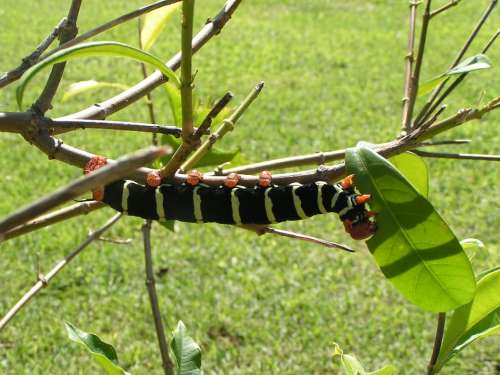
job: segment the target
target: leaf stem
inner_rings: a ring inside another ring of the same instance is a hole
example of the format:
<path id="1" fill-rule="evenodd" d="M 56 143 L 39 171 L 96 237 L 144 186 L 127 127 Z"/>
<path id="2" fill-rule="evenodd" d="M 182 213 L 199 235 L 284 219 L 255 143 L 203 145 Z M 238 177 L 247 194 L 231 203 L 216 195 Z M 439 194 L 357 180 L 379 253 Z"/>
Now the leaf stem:
<path id="1" fill-rule="evenodd" d="M 185 143 L 189 143 L 194 132 L 193 127 L 193 112 L 192 91 L 193 87 L 192 82 L 193 78 L 192 73 L 192 43 L 193 29 L 194 7 L 195 0 L 183 0 L 182 5 L 182 22 L 181 75 L 181 85 L 180 89 L 181 93 L 182 111 L 182 138 Z"/>
<path id="2" fill-rule="evenodd" d="M 434 373 L 435 367 L 437 360 L 440 351 L 443 338 L 446 318 L 446 313 L 438 313 L 437 318 L 437 325 L 434 343 L 433 350 L 427 369 L 427 375 L 433 375 Z"/>

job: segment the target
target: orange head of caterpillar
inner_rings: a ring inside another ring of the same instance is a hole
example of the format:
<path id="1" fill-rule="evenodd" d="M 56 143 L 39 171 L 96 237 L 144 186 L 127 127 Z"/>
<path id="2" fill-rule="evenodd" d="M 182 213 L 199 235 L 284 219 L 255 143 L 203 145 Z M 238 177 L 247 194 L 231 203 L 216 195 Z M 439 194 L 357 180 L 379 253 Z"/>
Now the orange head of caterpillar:
<path id="1" fill-rule="evenodd" d="M 340 217 L 344 225 L 346 232 L 349 233 L 352 238 L 356 240 L 363 240 L 369 238 L 377 231 L 377 224 L 371 220 L 376 214 L 375 212 L 367 210 L 366 204 L 368 203 L 372 196 L 368 194 L 360 194 L 352 193 L 348 198 L 351 202 L 352 207 Z M 347 192 L 354 191 L 353 178 L 352 174 L 342 181 L 341 185 Z"/>

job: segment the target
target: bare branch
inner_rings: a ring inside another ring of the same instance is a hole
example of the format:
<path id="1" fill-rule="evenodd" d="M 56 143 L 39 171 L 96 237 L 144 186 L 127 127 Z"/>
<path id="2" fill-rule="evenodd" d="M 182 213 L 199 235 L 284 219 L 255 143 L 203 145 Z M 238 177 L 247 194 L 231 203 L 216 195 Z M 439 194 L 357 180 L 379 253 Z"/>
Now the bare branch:
<path id="1" fill-rule="evenodd" d="M 46 275 L 38 275 L 38 280 L 35 284 L 7 313 L 0 321 L 0 332 L 25 305 L 43 288 L 47 286 L 49 281 L 53 279 L 56 275 L 88 246 L 91 243 L 97 239 L 114 224 L 119 220 L 122 215 L 120 212 L 114 216 L 99 229 L 91 233 L 81 244 L 62 260 L 55 265 Z"/>
<path id="2" fill-rule="evenodd" d="M 420 78 L 421 67 L 422 67 L 427 37 L 427 35 L 430 19 L 430 11 L 432 0 L 426 0 L 426 5 L 425 10 L 423 16 L 422 27 L 415 66 L 414 71 L 411 78 L 409 90 L 409 101 L 405 119 L 405 129 L 410 129 L 414 109 L 416 102 Z"/>
<path id="3" fill-rule="evenodd" d="M 425 151 L 417 150 L 412 151 L 418 155 L 425 157 L 436 158 L 456 159 L 469 160 L 474 160 L 495 161 L 500 161 L 500 155 L 494 155 L 476 154 L 454 153 L 429 152 Z"/>
<path id="4" fill-rule="evenodd" d="M 163 368 L 166 375 L 174 375 L 173 364 L 169 356 L 168 345 L 166 339 L 156 290 L 152 256 L 150 235 L 151 229 L 151 220 L 146 220 L 142 228 L 144 247 L 146 279 L 146 284 L 148 292 L 154 320 L 162 361 Z"/>
<path id="5" fill-rule="evenodd" d="M 20 226 L 14 228 L 6 232 L 1 242 L 20 236 L 25 234 L 51 225 L 77 216 L 89 214 L 88 213 L 106 206 L 104 203 L 96 201 L 86 201 L 84 202 L 80 202 L 71 206 L 66 207 L 54 212 L 39 217 Z"/>
<path id="6" fill-rule="evenodd" d="M 5 86 L 19 78 L 23 73 L 37 62 L 41 54 L 50 46 L 57 36 L 59 36 L 67 21 L 67 18 L 63 18 L 49 34 L 35 49 L 31 54 L 23 58 L 21 64 L 17 67 L 3 74 L 0 78 L 0 88 Z"/>
<path id="7" fill-rule="evenodd" d="M 290 231 L 273 228 L 268 226 L 256 225 L 242 225 L 241 228 L 256 232 L 258 235 L 269 234 L 273 234 L 294 239 L 312 243 L 321 245 L 330 248 L 334 248 L 342 250 L 349 252 L 356 252 L 349 247 L 345 245 L 329 241 L 311 236 L 303 234 Z"/>
<path id="8" fill-rule="evenodd" d="M 444 5 L 433 11 L 432 11 L 430 15 L 431 19 L 436 16 L 455 6 L 459 4 L 461 0 L 450 0 L 450 2 Z"/>
<path id="9" fill-rule="evenodd" d="M 38 113 L 44 114 L 48 109 L 52 108 L 51 103 L 56 93 L 63 75 L 66 64 L 67 63 L 63 62 L 53 66 L 44 88 L 42 92 L 36 101 L 32 106 L 32 109 Z M 74 38 L 78 34 L 77 19 L 79 13 L 82 0 L 72 0 L 70 9 L 68 13 L 67 21 L 60 35 L 60 45 Z"/>
<path id="10" fill-rule="evenodd" d="M 109 183 L 127 175 L 127 174 L 165 154 L 165 148 L 150 147 L 119 159 L 88 175 L 84 176 L 48 195 L 30 205 L 16 211 L 1 221 L 0 222 L 0 239 L 8 231 L 36 217 L 66 201 L 73 199 L 86 192 Z"/>
<path id="11" fill-rule="evenodd" d="M 472 142 L 472 140 L 468 139 L 459 139 L 455 140 L 446 140 L 427 142 L 423 142 L 415 146 L 422 147 L 438 146 L 445 145 L 459 145 L 468 144 Z"/>
<path id="12" fill-rule="evenodd" d="M 409 26 L 408 41 L 407 54 L 405 57 L 405 82 L 404 89 L 403 108 L 402 129 L 407 132 L 410 130 L 407 119 L 408 118 L 410 102 L 411 86 L 413 68 L 414 56 L 415 32 L 416 26 L 417 8 L 421 1 L 410 0 L 410 7 Z"/>
<path id="13" fill-rule="evenodd" d="M 165 134 L 172 135 L 178 138 L 181 134 L 181 129 L 174 126 L 168 126 L 153 124 L 118 121 L 94 120 L 74 120 L 70 119 L 64 120 L 57 120 L 43 119 L 40 124 L 47 128 L 54 130 L 49 133 L 53 134 L 57 134 L 61 132 L 61 130 L 76 129 L 94 129 L 115 130 L 126 131 L 143 132 Z"/>
<path id="14" fill-rule="evenodd" d="M 441 347 L 444 334 L 445 325 L 446 317 L 446 313 L 442 312 L 443 313 L 438 313 L 437 320 L 437 325 L 432 355 L 428 367 L 427 375 L 433 375 L 435 372 L 435 367 L 439 354 Z"/>

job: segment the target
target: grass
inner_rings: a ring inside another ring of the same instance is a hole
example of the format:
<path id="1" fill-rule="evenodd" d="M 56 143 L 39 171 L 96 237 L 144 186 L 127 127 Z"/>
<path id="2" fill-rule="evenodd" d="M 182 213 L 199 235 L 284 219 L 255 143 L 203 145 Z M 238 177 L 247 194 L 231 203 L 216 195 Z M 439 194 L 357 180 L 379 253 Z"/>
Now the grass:
<path id="1" fill-rule="evenodd" d="M 360 251 L 355 255 L 333 252 L 316 246 L 273 237 L 260 237 L 226 226 L 181 224 L 174 235 L 154 225 L 154 258 L 160 302 L 169 333 L 181 318 L 203 350 L 203 362 L 206 373 L 251 374 L 327 374 L 341 371 L 331 358 L 334 340 L 348 352 L 356 353 L 369 370 L 392 362 L 402 374 L 423 373 L 432 349 L 435 317 L 408 304 L 382 276 L 363 244 L 348 241 L 336 217 L 323 216 L 296 223 L 288 223 L 281 226 L 348 243 Z M 246 1 L 222 33 L 195 56 L 196 93 L 199 98 L 217 98 L 230 88 L 240 101 L 259 79 L 267 81 L 264 92 L 242 120 L 237 130 L 223 140 L 224 147 L 241 147 L 244 158 L 251 161 L 351 146 L 360 140 L 379 142 L 392 138 L 399 130 L 408 5 L 384 0 L 339 2 L 330 0 L 284 1 Z M 62 321 L 67 320 L 84 330 L 94 332 L 117 348 L 121 363 L 133 374 L 161 374 L 159 356 L 144 279 L 140 219 L 124 218 L 107 236 L 134 239 L 129 247 L 100 242 L 93 245 L 43 291 L 0 335 L 0 373 L 60 374 L 97 372 L 88 355 L 66 337 Z M 473 259 L 476 272 L 499 264 L 498 168 L 494 163 L 429 160 L 432 201 L 460 238 L 474 237 L 484 240 L 487 248 Z M 113 213 L 108 208 L 87 216 L 1 244 L 0 310 L 3 314 L 34 282 L 38 269 L 46 271 L 87 235 L 88 229 L 100 226 Z M 16 135 L 0 134 L 2 182 L 1 216 L 74 179 L 81 171 L 48 159 Z M 68 10 L 55 2 L 39 2 L 36 7 L 28 0 L 3 0 L 0 6 L 2 52 L 0 56 L 1 70 L 14 67 Z M 433 22 L 423 75 L 424 81 L 444 71 L 488 2 L 484 0 L 464 2 Z M 134 62 L 94 58 L 69 65 L 62 87 L 79 80 L 96 79 L 132 84 L 140 79 L 140 70 Z M 80 130 L 64 137 L 64 142 L 114 157 L 149 144 L 149 135 Z M 490 338 L 467 349 L 444 369 L 442 374 L 492 374 L 500 363 L 498 338 Z M 497 96 L 500 78 L 497 68 L 471 75 L 449 102 L 449 112 Z M 463 152 L 499 153 L 498 112 L 451 132 L 446 138 L 473 138 L 474 144 L 462 148 Z M 79 23 L 82 32 L 144 3 L 136 0 L 124 2 L 85 0 Z M 104 90 L 61 104 L 57 98 L 51 116 L 67 114 L 111 96 L 114 91 Z M 151 51 L 167 60 L 180 46 L 179 25 L 171 25 Z M 136 25 L 129 22 L 98 38 L 137 44 Z M 110 118 L 147 122 L 147 109 L 141 101 Z M 206 0 L 197 3 L 197 28 L 220 8 L 223 0 Z M 498 12 L 489 21 L 469 54 L 478 51 L 498 26 Z M 159 90 L 153 93 L 161 121 L 170 122 L 166 96 Z M 7 88 L 0 98 L 0 111 L 15 110 L 14 87 Z M 40 78 L 29 87 L 25 103 L 31 103 L 44 80 Z M 500 62 L 500 50 L 495 46 L 489 55 L 496 66 Z"/>

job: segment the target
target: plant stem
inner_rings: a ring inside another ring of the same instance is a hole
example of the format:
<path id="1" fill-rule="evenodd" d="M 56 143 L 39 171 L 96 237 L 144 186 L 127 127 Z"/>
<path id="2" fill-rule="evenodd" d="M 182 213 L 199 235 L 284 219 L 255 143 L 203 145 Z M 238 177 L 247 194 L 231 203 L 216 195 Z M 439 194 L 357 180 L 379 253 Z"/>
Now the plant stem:
<path id="1" fill-rule="evenodd" d="M 458 5 L 461 0 L 450 0 L 450 2 L 438 8 L 431 12 L 430 17 L 432 18 L 444 12 L 450 8 L 455 6 Z"/>
<path id="2" fill-rule="evenodd" d="M 500 155 L 495 155 L 475 154 L 453 153 L 435 152 L 431 152 L 416 150 L 412 151 L 418 155 L 425 157 L 436 158 L 454 159 L 471 160 L 496 161 L 500 161 Z"/>
<path id="3" fill-rule="evenodd" d="M 49 281 L 54 278 L 57 274 L 87 247 L 91 243 L 96 240 L 106 231 L 121 218 L 122 214 L 119 213 L 114 216 L 99 229 L 90 234 L 85 241 L 84 241 L 68 255 L 64 259 L 59 262 L 45 275 L 38 275 L 38 280 L 35 284 L 7 313 L 0 321 L 0 332 L 25 305 L 43 288 L 47 286 Z"/>
<path id="4" fill-rule="evenodd" d="M 154 124 L 117 121 L 95 120 L 84 120 L 62 119 L 58 120 L 44 119 L 41 122 L 41 126 L 44 126 L 50 129 L 54 129 L 53 134 L 58 134 L 69 130 L 80 129 L 96 129 L 111 130 L 128 131 L 167 134 L 177 137 L 181 136 L 181 129 L 174 126 L 166 126 Z"/>
<path id="5" fill-rule="evenodd" d="M 191 137 L 194 131 L 193 128 L 193 124 L 192 79 L 192 43 L 193 29 L 194 7 L 195 0 L 183 0 L 182 5 L 182 23 L 181 74 L 181 87 L 182 119 L 182 137 L 184 142 L 187 143 L 192 142 Z"/>
<path id="6" fill-rule="evenodd" d="M 446 317 L 446 313 L 438 313 L 437 320 L 437 325 L 435 338 L 432 355 L 428 365 L 427 375 L 434 375 L 434 367 L 437 361 L 441 347 L 442 342 L 444 333 L 445 323 Z"/>
<path id="7" fill-rule="evenodd" d="M 144 247 L 146 279 L 146 284 L 148 292 L 155 325 L 156 332 L 161 355 L 163 368 L 166 375 L 174 375 L 173 364 L 169 356 L 168 347 L 160 311 L 156 289 L 151 248 L 151 241 L 150 237 L 151 227 L 151 220 L 146 220 L 142 228 Z"/>
<path id="8" fill-rule="evenodd" d="M 181 171 L 188 171 L 197 164 L 216 142 L 224 137 L 228 132 L 233 130 L 236 123 L 258 96 L 262 90 L 264 83 L 260 82 L 249 94 L 238 108 L 233 112 L 231 116 L 223 121 L 221 125 L 196 151 L 180 168 Z"/>

